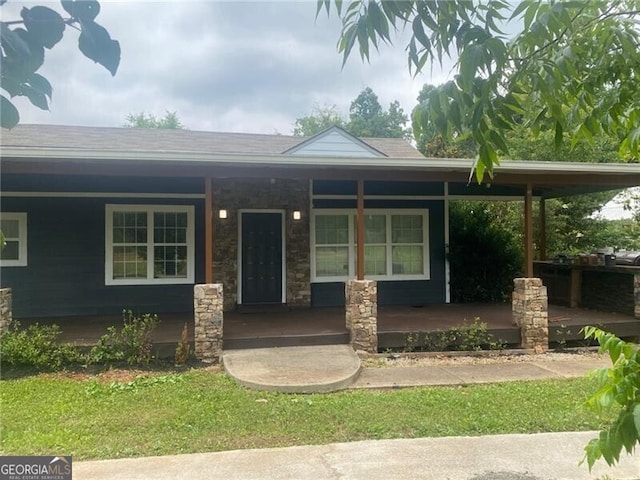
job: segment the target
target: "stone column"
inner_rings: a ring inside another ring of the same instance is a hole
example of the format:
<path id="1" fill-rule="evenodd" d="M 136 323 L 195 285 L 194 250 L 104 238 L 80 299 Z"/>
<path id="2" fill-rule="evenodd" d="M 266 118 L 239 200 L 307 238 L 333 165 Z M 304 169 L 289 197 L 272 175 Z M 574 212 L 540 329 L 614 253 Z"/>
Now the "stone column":
<path id="1" fill-rule="evenodd" d="M 634 273 L 634 289 L 635 309 L 635 317 L 640 320 L 640 273 L 636 273 L 635 275 Z"/>
<path id="2" fill-rule="evenodd" d="M 548 306 L 547 289 L 539 278 L 517 278 L 513 280 L 515 288 L 512 299 L 512 304 L 513 320 L 521 329 L 521 347 L 527 349 L 532 349 L 537 353 L 541 353 L 548 348 Z"/>
<path id="3" fill-rule="evenodd" d="M 377 282 L 373 280 L 348 280 L 345 285 L 346 326 L 350 334 L 350 342 L 354 349 L 365 351 L 369 353 L 377 353 Z"/>
<path id="4" fill-rule="evenodd" d="M 7 331 L 12 321 L 12 292 L 10 288 L 2 288 L 0 291 L 0 336 Z"/>
<path id="5" fill-rule="evenodd" d="M 219 361 L 222 355 L 223 339 L 223 288 L 222 284 L 198 284 L 194 286 L 194 316 L 195 326 L 194 330 L 195 344 L 195 354 L 198 359 L 205 363 L 215 363 Z"/>

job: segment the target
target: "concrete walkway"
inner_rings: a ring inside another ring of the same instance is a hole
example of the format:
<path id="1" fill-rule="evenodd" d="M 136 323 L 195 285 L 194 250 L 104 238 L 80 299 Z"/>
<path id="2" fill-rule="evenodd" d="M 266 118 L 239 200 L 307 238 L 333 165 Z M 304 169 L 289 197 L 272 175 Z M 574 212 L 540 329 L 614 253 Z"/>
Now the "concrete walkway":
<path id="1" fill-rule="evenodd" d="M 231 350 L 226 350 L 223 355 L 223 364 L 226 371 L 237 383 L 250 388 L 288 393 L 315 393 L 336 391 L 350 387 L 356 380 L 360 372 L 361 361 L 350 345 L 323 345 L 319 346 L 286 347 Z"/>
<path id="2" fill-rule="evenodd" d="M 254 389 L 292 393 L 315 393 L 335 391 L 350 388 L 372 388 L 379 389 L 404 387 L 466 384 L 576 377 L 581 376 L 594 369 L 610 366 L 609 358 L 592 355 L 541 356 L 537 355 L 519 357 L 517 362 L 506 360 L 501 363 L 482 363 L 481 357 L 477 363 L 461 364 L 448 364 L 444 362 L 423 366 L 374 368 L 361 366 L 361 361 L 349 345 L 326 345 L 324 346 L 267 348 L 255 349 L 229 350 L 224 352 L 223 361 L 226 372 L 239 384 Z"/>
<path id="3" fill-rule="evenodd" d="M 102 461 L 74 462 L 73 473 L 74 480 L 167 480 L 182 479 L 199 480 L 222 479 L 245 480 L 261 479 L 278 480 L 388 480 L 420 479 L 439 480 L 580 480 L 584 479 L 617 480 L 640 480 L 640 451 L 634 456 L 623 455 L 618 466 L 609 469 L 604 462 L 598 462 L 590 475 L 586 465 L 579 466 L 585 444 L 596 435 L 596 431 L 575 433 L 547 433 L 531 435 L 500 435 L 476 437 L 451 437 L 369 441 L 272 449 L 248 450 Z"/>

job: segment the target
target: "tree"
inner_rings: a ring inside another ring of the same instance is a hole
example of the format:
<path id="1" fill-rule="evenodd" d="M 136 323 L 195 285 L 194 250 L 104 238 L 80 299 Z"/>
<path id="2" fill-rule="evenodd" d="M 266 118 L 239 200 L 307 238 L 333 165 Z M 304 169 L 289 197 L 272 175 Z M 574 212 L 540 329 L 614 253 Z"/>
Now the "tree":
<path id="1" fill-rule="evenodd" d="M 126 118 L 126 122 L 124 126 L 128 128 L 140 128 L 163 129 L 186 129 L 177 116 L 176 112 L 165 111 L 165 117 L 158 118 L 151 114 L 146 114 L 143 112 L 136 114 L 129 114 Z"/>
<path id="2" fill-rule="evenodd" d="M 638 0 L 594 0 L 589 2 L 524 0 L 515 4 L 501 0 L 425 1 L 413 0 L 401 2 L 359 0 L 343 1 L 318 0 L 318 14 L 324 7 L 329 15 L 333 5 L 343 24 L 338 46 L 345 63 L 357 42 L 362 59 L 369 59 L 370 49 L 391 41 L 391 29 L 409 25 L 412 33 L 407 45 L 409 68 L 416 75 L 428 64 L 441 63 L 446 56 L 456 61 L 457 73 L 452 80 L 430 93 L 427 108 L 439 133 L 445 140 L 468 131 L 477 144 L 476 176 L 480 182 L 486 172 L 491 176 L 499 154 L 509 154 L 506 135 L 521 123 L 524 102 L 529 102 L 536 114 L 526 124 L 534 132 L 552 130 L 555 145 L 560 146 L 566 132 L 570 132 L 572 143 L 605 133 L 620 140 L 621 155 L 637 159 L 640 151 L 640 53 L 640 30 L 637 26 L 640 9 Z M 420 135 L 421 122 L 414 122 L 414 130 Z"/>
<path id="3" fill-rule="evenodd" d="M 593 216 L 619 192 L 611 191 L 546 200 L 546 228 L 547 251 L 552 254 L 573 254 L 590 251 L 595 248 L 606 246 L 616 246 L 625 248 L 634 243 L 627 240 L 626 228 L 619 228 L 606 220 L 596 220 Z M 630 160 L 619 156 L 619 139 L 602 134 L 588 142 L 582 138 L 570 149 L 566 132 L 564 141 L 558 149 L 554 145 L 554 132 L 546 131 L 535 134 L 528 128 L 524 126 L 535 113 L 525 100 L 520 123 L 506 135 L 505 140 L 513 158 L 520 160 L 584 162 L 622 162 Z M 418 97 L 419 106 L 413 110 L 412 119 L 414 124 L 421 123 L 420 134 L 416 136 L 417 147 L 427 157 L 461 158 L 471 156 L 478 146 L 469 132 L 464 132 L 446 142 L 439 133 L 429 113 L 428 103 L 433 92 L 438 92 L 443 86 L 425 84 Z M 521 227 L 520 223 L 521 205 L 511 204 L 504 208 L 503 215 L 508 211 L 515 213 L 505 216 L 513 221 L 507 228 L 513 231 L 519 231 Z M 459 214 L 465 214 L 465 210 L 459 210 Z M 494 217 L 488 219 L 492 222 L 496 221 Z M 616 239 L 616 233 L 621 234 Z"/>
<path id="4" fill-rule="evenodd" d="M 33 105 L 48 111 L 53 89 L 48 80 L 37 72 L 44 63 L 46 49 L 51 49 L 62 40 L 66 26 L 79 30 L 78 49 L 88 58 L 105 67 L 112 75 L 116 74 L 120 60 L 120 44 L 111 38 L 107 30 L 94 21 L 100 10 L 100 4 L 94 0 L 61 0 L 62 7 L 69 16 L 64 18 L 53 9 L 43 6 L 23 7 L 20 13 L 22 20 L 0 21 L 0 88 L 12 98 L 16 96 L 26 96 Z M 2 128 L 12 128 L 19 123 L 19 111 L 3 93 L 0 97 L 1 123 Z M 0 7 L 4 6 L 7 0 L 0 0 Z"/>
<path id="5" fill-rule="evenodd" d="M 411 139 L 411 130 L 405 126 L 409 119 L 400 106 L 398 101 L 391 102 L 388 110 L 384 111 L 376 95 L 370 87 L 366 87 L 351 103 L 349 111 L 349 120 L 345 120 L 336 110 L 336 106 L 320 108 L 316 106 L 311 115 L 296 119 L 294 127 L 294 135 L 312 136 L 334 125 L 340 126 L 355 136 L 363 137 L 403 138 Z"/>
<path id="6" fill-rule="evenodd" d="M 312 136 L 334 125 L 346 128 L 345 121 L 342 117 L 336 110 L 336 106 L 334 105 L 330 107 L 326 106 L 322 107 L 315 105 L 311 114 L 308 116 L 297 118 L 295 122 L 293 134 L 297 136 Z"/>
<path id="7" fill-rule="evenodd" d="M 411 138 L 411 130 L 404 127 L 409 119 L 404 113 L 397 100 L 391 103 L 387 111 L 383 110 L 377 96 L 370 87 L 366 87 L 351 104 L 349 112 L 349 122 L 346 127 L 349 132 L 358 137 Z"/>

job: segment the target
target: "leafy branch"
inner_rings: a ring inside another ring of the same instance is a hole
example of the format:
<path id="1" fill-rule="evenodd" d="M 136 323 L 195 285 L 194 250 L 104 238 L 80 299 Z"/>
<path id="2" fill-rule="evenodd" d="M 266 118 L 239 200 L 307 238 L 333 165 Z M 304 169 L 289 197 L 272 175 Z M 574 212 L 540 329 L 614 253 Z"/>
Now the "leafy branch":
<path id="1" fill-rule="evenodd" d="M 637 159 L 640 152 L 640 97 L 636 94 L 640 89 L 640 31 L 637 27 L 638 0 L 593 0 L 588 2 L 523 0 L 515 3 L 499 0 L 422 1 L 414 0 L 395 2 L 376 0 L 352 0 L 344 5 L 341 0 L 318 0 L 318 12 L 335 10 L 342 21 L 342 32 L 337 45 L 345 63 L 356 45 L 363 60 L 369 60 L 371 46 L 377 48 L 380 41 L 391 43 L 390 31 L 403 24 L 411 33 L 406 48 L 410 73 L 419 74 L 427 64 L 442 63 L 444 57 L 456 59 L 456 75 L 423 101 L 414 117 L 413 130 L 419 134 L 434 125 L 444 142 L 469 133 L 477 145 L 476 176 L 479 181 L 493 174 L 493 167 L 499 163 L 500 156 L 509 155 L 505 136 L 523 123 L 525 108 L 535 113 L 528 125 L 534 133 L 549 129 L 555 130 L 554 143 L 559 148 L 567 132 L 573 146 L 581 139 L 591 140 L 603 134 L 620 138 L 620 156 Z M 506 24 L 522 26 L 510 39 L 502 30 Z"/>
<path id="2" fill-rule="evenodd" d="M 587 400 L 586 404 L 596 411 L 609 410 L 615 407 L 620 407 L 619 415 L 609 427 L 600 432 L 598 438 L 591 440 L 585 448 L 585 458 L 590 470 L 598 459 L 603 458 L 609 466 L 618 462 L 623 448 L 629 455 L 640 442 L 640 345 L 623 341 L 611 333 L 592 327 L 584 327 L 585 339 L 597 339 L 600 345 L 599 353 L 608 353 L 612 362 L 612 368 L 602 369 L 596 372 L 599 385 L 598 390 Z"/>
<path id="3" fill-rule="evenodd" d="M 121 52 L 119 42 L 111 38 L 107 30 L 94 21 L 100 11 L 100 4 L 94 0 L 61 0 L 62 7 L 69 16 L 65 19 L 57 11 L 45 6 L 23 7 L 20 13 L 21 20 L 0 21 L 0 87 L 9 97 L 26 96 L 34 106 L 48 111 L 53 89 L 49 81 L 37 72 L 44 63 L 45 49 L 50 50 L 62 40 L 66 26 L 79 30 L 78 48 L 83 55 L 106 68 L 112 76 L 116 74 L 119 65 Z M 19 123 L 19 111 L 3 93 L 0 97 L 1 123 L 2 128 L 12 128 Z M 5 4 L 7 0 L 1 0 L 0 7 Z"/>

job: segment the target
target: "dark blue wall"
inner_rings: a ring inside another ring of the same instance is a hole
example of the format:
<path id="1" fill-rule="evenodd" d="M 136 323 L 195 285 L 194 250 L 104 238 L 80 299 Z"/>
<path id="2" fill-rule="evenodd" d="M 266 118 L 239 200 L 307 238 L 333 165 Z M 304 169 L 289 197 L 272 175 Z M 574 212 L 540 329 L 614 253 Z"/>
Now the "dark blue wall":
<path id="1" fill-rule="evenodd" d="M 195 222 L 196 282 L 202 282 L 204 277 L 203 258 L 203 233 L 204 200 L 105 198 L 26 198 L 4 197 L 2 201 L 2 211 L 27 212 L 28 232 L 28 267 L 3 267 L 0 276 L 2 286 L 13 288 L 13 313 L 15 318 L 45 316 L 118 314 L 125 308 L 140 312 L 161 313 L 192 311 L 193 306 L 193 285 L 151 285 L 105 286 L 105 203 L 195 205 Z M 136 184 L 149 191 L 155 190 L 145 179 L 138 179 Z M 43 185 L 42 190 L 52 191 L 54 189 Z"/>

